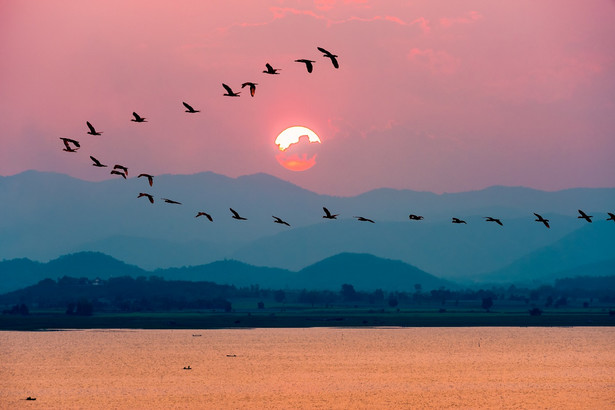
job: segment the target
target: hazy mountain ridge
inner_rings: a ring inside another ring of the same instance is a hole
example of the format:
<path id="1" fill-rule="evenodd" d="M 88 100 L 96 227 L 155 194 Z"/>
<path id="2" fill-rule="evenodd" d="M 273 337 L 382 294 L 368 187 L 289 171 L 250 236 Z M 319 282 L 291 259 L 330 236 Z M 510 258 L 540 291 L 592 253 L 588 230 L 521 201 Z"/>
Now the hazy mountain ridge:
<path id="1" fill-rule="evenodd" d="M 13 176 L 0 178 L 0 204 L 5 218 L 0 219 L 0 258 L 9 259 L 24 257 L 43 262 L 76 251 L 99 251 L 148 270 L 177 266 L 206 264 L 227 258 L 236 259 L 253 265 L 275 267 L 297 271 L 309 265 L 342 252 L 367 253 L 384 258 L 400 260 L 444 278 L 466 278 L 497 271 L 579 229 L 596 227 L 576 218 L 576 210 L 580 208 L 595 216 L 596 223 L 604 219 L 615 203 L 615 188 L 582 188 L 548 192 L 520 187 L 491 187 L 479 191 L 440 194 L 383 188 L 352 197 L 336 197 L 318 194 L 266 174 L 258 174 L 232 178 L 210 172 L 188 175 L 157 175 L 151 188 L 143 178 L 114 179 L 98 182 L 88 182 L 60 174 L 29 171 Z M 613 236 L 607 229 L 590 235 L 593 241 L 609 243 Z M 341 214 L 339 220 L 327 221 L 322 219 L 322 206 Z M 551 220 L 551 230 L 534 221 L 533 212 L 538 212 Z M 502 218 L 504 227 L 484 222 L 484 215 Z M 138 192 L 148 192 L 155 196 L 156 202 L 152 205 L 144 198 L 137 199 Z M 236 221 L 230 218 L 230 207 L 236 209 L 248 221 Z M 273 214 L 291 223 L 291 228 L 272 223 Z M 452 215 L 467 220 L 467 225 L 456 226 L 449 222 Z M 201 210 L 212 213 L 214 223 L 194 215 Z M 374 219 L 376 224 L 357 222 L 353 218 L 356 214 Z M 426 219 L 420 222 L 407 220 L 409 212 L 423 215 Z M 164 204 L 160 197 L 181 201 L 183 205 Z M 581 257 L 574 263 L 585 264 L 595 260 Z"/>

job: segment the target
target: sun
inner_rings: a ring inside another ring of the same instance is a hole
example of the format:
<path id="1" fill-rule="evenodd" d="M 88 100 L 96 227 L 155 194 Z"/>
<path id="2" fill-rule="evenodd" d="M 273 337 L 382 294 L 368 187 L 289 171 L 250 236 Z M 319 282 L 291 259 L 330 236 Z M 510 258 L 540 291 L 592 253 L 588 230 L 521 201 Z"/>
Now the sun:
<path id="1" fill-rule="evenodd" d="M 286 168 L 293 171 L 303 171 L 308 169 L 315 165 L 316 161 L 316 155 L 314 148 L 316 143 L 319 145 L 321 141 L 317 134 L 309 128 L 302 126 L 292 126 L 282 131 L 274 141 L 280 151 L 276 156 L 277 161 Z"/>

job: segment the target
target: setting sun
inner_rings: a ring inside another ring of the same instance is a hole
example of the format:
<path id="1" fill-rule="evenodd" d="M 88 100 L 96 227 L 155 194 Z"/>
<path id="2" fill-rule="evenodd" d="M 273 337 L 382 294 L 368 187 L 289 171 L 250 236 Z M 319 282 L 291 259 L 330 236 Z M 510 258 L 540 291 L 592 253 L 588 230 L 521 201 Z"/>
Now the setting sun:
<path id="1" fill-rule="evenodd" d="M 321 140 L 315 132 L 306 127 L 300 126 L 292 126 L 282 131 L 276 138 L 275 143 L 280 151 L 276 156 L 277 161 L 286 168 L 293 171 L 303 171 L 308 169 L 315 165 L 316 161 L 316 153 L 313 152 L 313 143 L 321 144 Z"/>

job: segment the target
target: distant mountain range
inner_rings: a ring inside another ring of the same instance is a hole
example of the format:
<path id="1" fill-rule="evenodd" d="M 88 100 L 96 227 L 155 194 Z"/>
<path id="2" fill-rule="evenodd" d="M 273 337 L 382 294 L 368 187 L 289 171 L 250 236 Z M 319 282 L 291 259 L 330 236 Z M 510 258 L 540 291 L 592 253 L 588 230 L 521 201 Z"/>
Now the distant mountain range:
<path id="1" fill-rule="evenodd" d="M 406 190 L 379 189 L 352 197 L 338 197 L 316 194 L 266 174 L 230 178 L 209 172 L 191 175 L 157 175 L 151 188 L 143 178 L 114 179 L 101 182 L 88 182 L 60 174 L 29 171 L 14 176 L 0 177 L 0 259 L 26 258 L 44 262 L 75 252 L 98 251 L 149 271 L 173 267 L 196 266 L 229 259 L 255 266 L 274 268 L 295 272 L 340 253 L 365 253 L 380 258 L 400 261 L 441 278 L 453 280 L 525 281 L 552 277 L 557 272 L 607 260 L 613 256 L 607 252 L 615 246 L 615 223 L 606 220 L 606 211 L 615 211 L 615 188 L 582 188 L 548 192 L 519 187 L 493 187 L 478 191 L 437 195 L 432 193 Z M 535 222 L 534 211 L 551 220 L 551 230 Z M 591 225 L 577 218 L 577 208 L 595 216 Z M 323 206 L 340 215 L 338 220 L 323 220 Z M 249 219 L 242 221 L 231 220 L 230 207 Z M 157 199 L 153 205 L 144 198 L 136 198 L 140 192 L 150 193 Z M 501 217 L 504 227 L 485 221 L 485 216 Z M 274 224 L 272 214 L 290 222 L 291 227 Z M 210 212 L 215 221 L 195 217 L 198 211 Z M 467 220 L 467 225 L 450 224 L 452 216 Z M 359 222 L 352 216 L 363 216 L 373 219 L 376 223 Z M 423 221 L 409 221 L 408 213 L 423 215 Z M 165 204 L 161 197 L 177 200 L 183 205 Z M 6 275 L 0 269 L 0 279 Z"/>
<path id="2" fill-rule="evenodd" d="M 449 288 L 457 286 L 453 283 L 440 279 L 403 262 L 378 258 L 371 255 L 346 253 L 333 256 L 296 272 L 277 268 L 259 267 L 232 260 L 219 261 L 204 265 L 176 268 L 159 269 L 152 272 L 122 262 L 98 252 L 81 252 L 74 254 L 66 255 L 46 263 L 34 262 L 28 259 L 5 260 L 0 262 L 0 270 L 3 279 L 0 283 L 0 294 L 33 285 L 46 278 L 57 279 L 66 276 L 78 278 L 84 277 L 89 279 L 128 276 L 135 278 L 142 276 L 158 276 L 169 280 L 208 281 L 223 285 L 233 285 L 239 287 L 248 287 L 254 285 L 270 289 L 298 289 L 338 291 L 344 283 L 352 284 L 357 290 L 372 291 L 376 289 L 414 291 L 414 284 L 419 284 L 426 291 L 444 286 Z"/>

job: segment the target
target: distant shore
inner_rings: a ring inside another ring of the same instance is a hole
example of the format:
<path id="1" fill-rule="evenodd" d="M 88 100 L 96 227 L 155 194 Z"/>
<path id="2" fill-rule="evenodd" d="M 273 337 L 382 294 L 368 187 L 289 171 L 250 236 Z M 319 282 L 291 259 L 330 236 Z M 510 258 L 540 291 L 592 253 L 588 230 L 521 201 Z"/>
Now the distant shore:
<path id="1" fill-rule="evenodd" d="M 539 316 L 531 316 L 528 312 L 512 311 L 508 312 L 460 311 L 447 311 L 443 312 L 431 311 L 370 311 L 346 309 L 329 309 L 303 312 L 235 312 L 231 313 L 211 312 L 124 313 L 103 313 L 90 316 L 79 316 L 56 313 L 35 313 L 23 316 L 17 315 L 0 315 L 0 330 L 9 331 L 33 331 L 67 329 L 215 329 L 242 328 L 370 327 L 541 327 L 574 326 L 615 326 L 615 317 L 607 311 L 586 311 L 588 310 L 546 312 Z"/>

